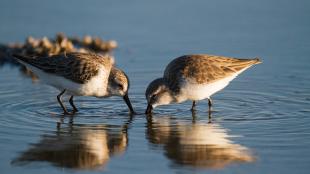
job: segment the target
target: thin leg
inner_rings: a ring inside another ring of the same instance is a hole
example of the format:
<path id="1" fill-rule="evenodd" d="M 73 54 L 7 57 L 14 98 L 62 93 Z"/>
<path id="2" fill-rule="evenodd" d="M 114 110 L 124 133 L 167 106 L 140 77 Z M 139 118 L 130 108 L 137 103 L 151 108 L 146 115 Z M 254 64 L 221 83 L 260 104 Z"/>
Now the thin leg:
<path id="1" fill-rule="evenodd" d="M 66 90 L 64 89 L 58 96 L 57 94 L 57 99 L 64 112 L 64 114 L 70 114 L 67 110 L 63 104 L 61 100 L 61 96 L 64 94 Z"/>
<path id="2" fill-rule="evenodd" d="M 213 103 L 211 99 L 209 97 L 208 100 L 209 111 L 211 111 L 212 103 Z"/>
<path id="3" fill-rule="evenodd" d="M 192 110 L 192 123 L 195 123 L 196 121 L 196 111 L 194 110 Z"/>
<path id="4" fill-rule="evenodd" d="M 73 112 L 78 112 L 78 110 L 74 104 L 73 101 L 73 95 L 72 95 L 69 100 L 70 105 L 73 107 Z"/>
<path id="5" fill-rule="evenodd" d="M 191 111 L 194 111 L 196 106 L 196 101 L 193 100 L 192 104 Z"/>
<path id="6" fill-rule="evenodd" d="M 208 119 L 209 119 L 208 123 L 211 123 L 211 117 L 212 119 L 211 111 L 209 111 L 208 114 Z"/>
<path id="7" fill-rule="evenodd" d="M 212 103 L 213 103 L 211 99 L 212 98 L 208 98 L 208 108 L 209 106 L 208 113 L 209 119 L 211 119 L 211 111 Z"/>

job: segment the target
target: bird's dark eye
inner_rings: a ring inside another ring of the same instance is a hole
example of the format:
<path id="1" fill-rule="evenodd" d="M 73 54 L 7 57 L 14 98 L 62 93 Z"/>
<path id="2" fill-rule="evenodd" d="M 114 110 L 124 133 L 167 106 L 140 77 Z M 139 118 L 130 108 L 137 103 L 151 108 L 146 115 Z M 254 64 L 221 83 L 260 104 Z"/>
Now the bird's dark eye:
<path id="1" fill-rule="evenodd" d="M 156 94 L 155 94 L 151 96 L 151 100 L 154 100 L 156 98 Z"/>
<path id="2" fill-rule="evenodd" d="M 123 86 L 120 84 L 117 85 L 119 89 L 123 89 Z"/>

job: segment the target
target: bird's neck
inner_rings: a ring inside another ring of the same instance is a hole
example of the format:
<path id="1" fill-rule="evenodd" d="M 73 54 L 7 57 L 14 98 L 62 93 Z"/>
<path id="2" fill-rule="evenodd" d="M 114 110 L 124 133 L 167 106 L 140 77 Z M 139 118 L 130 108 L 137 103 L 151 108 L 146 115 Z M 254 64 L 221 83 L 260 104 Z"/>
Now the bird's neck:
<path id="1" fill-rule="evenodd" d="M 187 96 L 182 94 L 183 93 L 177 93 L 179 94 L 175 94 L 174 98 L 174 102 L 176 103 L 180 103 L 185 101 L 188 100 Z"/>

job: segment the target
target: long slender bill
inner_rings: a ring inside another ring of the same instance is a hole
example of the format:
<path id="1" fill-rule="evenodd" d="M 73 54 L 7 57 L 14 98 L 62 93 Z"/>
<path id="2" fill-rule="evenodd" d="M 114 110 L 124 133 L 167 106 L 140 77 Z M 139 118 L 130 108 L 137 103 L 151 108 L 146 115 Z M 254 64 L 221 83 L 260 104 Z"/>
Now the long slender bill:
<path id="1" fill-rule="evenodd" d="M 123 98 L 128 107 L 130 111 L 130 113 L 135 113 L 132 106 L 128 96 L 128 93 L 124 95 Z"/>
<path id="2" fill-rule="evenodd" d="M 150 114 L 151 113 L 153 109 L 152 105 L 148 104 L 147 107 L 146 112 L 145 110 L 145 114 Z"/>

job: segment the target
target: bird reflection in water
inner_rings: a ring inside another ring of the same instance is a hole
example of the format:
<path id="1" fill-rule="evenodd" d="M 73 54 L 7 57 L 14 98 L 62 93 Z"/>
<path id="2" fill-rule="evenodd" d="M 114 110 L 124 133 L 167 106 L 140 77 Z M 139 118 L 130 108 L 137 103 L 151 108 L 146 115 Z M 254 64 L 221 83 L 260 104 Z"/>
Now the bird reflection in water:
<path id="1" fill-rule="evenodd" d="M 50 162 L 52 165 L 63 168 L 80 169 L 94 170 L 103 169 L 112 156 L 123 154 L 126 150 L 128 143 L 127 131 L 130 122 L 128 122 L 123 125 L 86 125 L 70 124 L 67 127 L 57 126 L 57 130 L 51 134 L 45 134 L 38 143 L 34 144 L 27 150 L 21 153 L 21 155 L 12 161 L 12 165 L 24 165 L 33 162 Z"/>
<path id="2" fill-rule="evenodd" d="M 147 138 L 152 145 L 159 146 L 164 150 L 164 154 L 175 164 L 189 166 L 196 168 L 209 169 L 220 169 L 225 167 L 230 164 L 253 162 L 255 159 L 248 148 L 238 144 L 234 143 L 231 139 L 232 136 L 228 135 L 227 130 L 223 129 L 219 124 L 211 123 L 195 122 L 194 117 L 192 122 L 176 120 L 170 117 L 160 116 L 153 117 L 149 116 L 147 119 Z"/>

